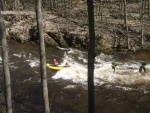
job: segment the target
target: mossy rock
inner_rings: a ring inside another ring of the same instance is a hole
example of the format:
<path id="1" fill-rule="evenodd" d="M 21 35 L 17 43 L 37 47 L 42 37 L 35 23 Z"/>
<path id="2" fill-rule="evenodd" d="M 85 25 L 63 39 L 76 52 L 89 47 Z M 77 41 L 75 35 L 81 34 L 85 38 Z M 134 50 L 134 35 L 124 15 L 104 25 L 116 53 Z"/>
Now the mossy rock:
<path id="1" fill-rule="evenodd" d="M 98 53 L 102 52 L 107 54 L 108 53 L 112 53 L 113 51 L 113 49 L 111 48 L 109 48 L 97 45 L 95 48 L 96 53 Z"/>
<path id="2" fill-rule="evenodd" d="M 45 33 L 44 35 L 45 43 L 46 45 L 53 46 L 58 46 L 58 43 L 55 42 L 55 40 L 53 40 L 50 36 Z"/>

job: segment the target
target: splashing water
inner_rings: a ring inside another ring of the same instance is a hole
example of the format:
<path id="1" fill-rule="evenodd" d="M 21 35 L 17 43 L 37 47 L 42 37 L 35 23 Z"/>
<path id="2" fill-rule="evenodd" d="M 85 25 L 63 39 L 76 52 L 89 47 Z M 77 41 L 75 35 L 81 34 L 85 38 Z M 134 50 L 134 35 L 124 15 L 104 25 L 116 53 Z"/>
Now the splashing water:
<path id="1" fill-rule="evenodd" d="M 122 62 L 118 62 L 115 73 L 114 70 L 112 68 L 113 56 L 109 55 L 106 55 L 102 53 L 100 55 L 96 56 L 95 61 L 94 80 L 94 84 L 97 85 L 109 84 L 126 85 L 146 85 L 150 84 L 150 73 L 149 75 L 150 69 L 150 64 L 146 65 L 146 73 L 142 72 L 143 73 L 139 73 L 139 69 L 140 63 L 135 61 L 129 61 L 124 63 Z M 64 66 L 67 60 L 67 62 L 69 62 L 70 67 L 67 68 L 63 70 L 57 71 L 55 75 L 52 76 L 52 79 L 56 80 L 57 79 L 70 80 L 75 83 L 79 83 L 85 85 L 87 85 L 87 62 L 88 64 L 87 57 L 87 53 L 85 52 L 74 49 L 69 49 L 69 50 L 64 52 L 63 60 L 61 63 L 62 66 Z M 30 53 L 21 52 L 17 54 L 14 54 L 15 57 L 17 57 L 22 60 L 33 68 L 34 67 L 38 67 L 40 62 L 38 58 Z"/>
<path id="2" fill-rule="evenodd" d="M 94 81 L 94 84 L 97 85 L 101 85 L 106 83 L 109 84 L 131 85 L 142 85 L 149 84 L 150 82 L 150 73 L 149 75 L 150 69 L 150 65 L 148 65 L 146 66 L 147 70 L 147 73 L 139 73 L 139 63 L 134 61 L 130 62 L 130 61 L 125 63 L 119 62 L 115 72 L 114 71 L 111 66 L 113 61 L 112 60 L 111 61 L 112 57 L 111 55 L 99 54 L 95 59 Z M 59 79 L 70 80 L 76 83 L 87 84 L 87 61 L 85 53 L 78 50 L 75 50 L 71 49 L 65 53 L 64 56 L 64 60 L 62 63 L 63 66 L 67 60 L 68 61 L 71 67 L 59 71 L 51 78 L 55 79 Z"/>
<path id="3" fill-rule="evenodd" d="M 17 57 L 22 60 L 29 63 L 27 64 L 31 66 L 30 67 L 34 68 L 32 67 L 38 67 L 40 62 L 40 60 L 32 55 L 31 53 L 21 52 L 20 53 L 16 53 L 12 55 L 16 57 Z M 26 64 L 26 63 L 25 62 L 25 64 Z M 14 67 L 15 67 L 15 66 L 14 65 Z M 17 68 L 17 67 L 16 66 L 16 68 Z"/>

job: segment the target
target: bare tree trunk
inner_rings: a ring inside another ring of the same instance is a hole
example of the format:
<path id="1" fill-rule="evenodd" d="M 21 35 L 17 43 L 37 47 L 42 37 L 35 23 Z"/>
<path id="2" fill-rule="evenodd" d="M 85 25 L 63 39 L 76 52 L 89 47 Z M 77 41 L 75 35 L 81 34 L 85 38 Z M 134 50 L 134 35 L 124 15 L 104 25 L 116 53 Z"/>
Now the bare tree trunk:
<path id="1" fill-rule="evenodd" d="M 143 46 L 144 45 L 144 41 L 143 36 L 144 35 L 143 31 L 144 33 L 143 28 L 143 14 L 144 8 L 144 4 L 143 0 L 141 0 L 141 23 L 140 21 L 141 27 L 141 45 Z"/>
<path id="2" fill-rule="evenodd" d="M 95 35 L 94 20 L 94 11 L 93 0 L 87 0 L 88 11 L 89 31 L 89 36 L 90 40 L 89 44 L 88 59 L 88 113 L 94 113 L 94 69 L 95 53 Z"/>
<path id="3" fill-rule="evenodd" d="M 124 0 L 124 24 L 127 25 L 127 15 L 126 4 L 126 0 Z"/>
<path id="4" fill-rule="evenodd" d="M 121 0 L 121 14 L 123 14 L 123 0 Z"/>
<path id="5" fill-rule="evenodd" d="M 0 3 L 1 10 L 4 11 L 5 9 L 4 0 L 1 0 Z"/>
<path id="6" fill-rule="evenodd" d="M 64 16 L 66 19 L 67 17 L 67 9 L 66 4 L 67 6 L 66 0 L 64 0 L 64 9 L 65 7 L 64 11 L 65 9 Z"/>
<path id="7" fill-rule="evenodd" d="M 14 3 L 14 10 L 17 10 L 18 8 L 18 0 L 15 0 Z"/>
<path id="8" fill-rule="evenodd" d="M 9 68 L 8 59 L 8 53 L 7 44 L 6 33 L 6 29 L 2 18 L 1 11 L 0 9 L 0 33 L 1 37 L 0 37 L 2 40 L 2 54 L 3 68 L 4 74 L 5 86 L 5 90 L 6 94 L 5 92 L 6 106 L 6 113 L 12 113 L 12 108 L 11 93 L 11 81 Z"/>
<path id="9" fill-rule="evenodd" d="M 35 5 L 36 9 L 36 15 L 37 25 L 39 37 L 40 42 L 39 46 L 40 50 L 40 57 L 41 73 L 41 78 L 43 90 L 43 96 L 44 104 L 44 108 L 45 112 L 43 113 L 50 113 L 49 102 L 48 91 L 47 80 L 46 65 L 46 61 L 45 46 L 43 34 L 43 30 L 42 19 L 41 4 L 41 0 L 36 0 L 36 7 Z"/>
<path id="10" fill-rule="evenodd" d="M 54 9 L 53 4 L 53 0 L 50 0 L 50 8 L 52 11 L 53 13 L 53 7 Z"/>
<path id="11" fill-rule="evenodd" d="M 148 9 L 149 21 L 150 19 L 150 0 L 148 2 Z"/>
<path id="12" fill-rule="evenodd" d="M 126 30 L 127 38 L 127 47 L 129 50 L 130 46 L 129 44 L 130 42 L 128 34 L 128 30 L 127 17 L 127 5 L 126 0 L 124 0 L 124 22 Z"/>
<path id="13" fill-rule="evenodd" d="M 20 4 L 23 6 L 23 10 L 27 10 L 26 9 L 25 1 L 24 0 L 20 0 Z M 34 5 L 34 0 L 32 1 L 33 3 Z"/>
<path id="14" fill-rule="evenodd" d="M 100 8 L 101 12 L 101 28 L 103 28 L 103 4 L 102 0 L 101 1 L 101 10 Z"/>

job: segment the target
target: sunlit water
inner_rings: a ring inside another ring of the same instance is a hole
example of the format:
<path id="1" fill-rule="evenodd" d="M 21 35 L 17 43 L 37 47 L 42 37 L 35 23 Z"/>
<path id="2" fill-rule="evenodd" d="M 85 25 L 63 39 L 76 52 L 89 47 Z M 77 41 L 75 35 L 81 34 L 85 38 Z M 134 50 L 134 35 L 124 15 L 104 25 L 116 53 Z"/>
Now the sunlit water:
<path id="1" fill-rule="evenodd" d="M 150 83 L 150 65 L 147 59 L 143 59 L 141 58 L 137 60 L 133 53 L 129 59 L 129 55 L 106 55 L 102 53 L 97 55 L 95 59 L 94 80 L 95 89 L 96 107 L 98 104 L 101 106 L 96 108 L 96 113 L 99 113 L 99 108 L 102 113 L 126 113 L 129 109 L 133 113 L 136 111 L 139 113 L 141 113 L 147 110 L 149 102 L 145 101 L 150 98 L 149 91 L 150 91 L 149 87 Z M 84 92 L 80 91 L 83 94 L 78 93 L 77 87 L 82 85 L 83 91 L 88 89 L 87 88 L 87 52 L 75 49 L 69 48 L 69 49 L 57 47 L 59 48 L 52 48 L 54 49 L 47 48 L 46 55 L 47 59 L 47 63 L 51 63 L 53 58 L 57 59 L 60 65 L 64 66 L 67 60 L 71 66 L 59 71 L 55 71 L 48 68 L 47 69 L 48 81 L 51 85 L 51 86 L 57 88 L 55 89 L 61 90 L 58 88 L 62 85 L 61 94 L 64 95 L 66 89 L 72 89 L 72 91 L 76 91 L 77 98 L 81 99 L 75 101 L 79 102 L 87 96 L 83 97 Z M 14 76 L 20 77 L 23 79 L 22 82 L 23 83 L 29 82 L 40 83 L 41 79 L 36 76 L 40 76 L 40 62 L 39 57 L 38 46 L 33 45 L 32 49 L 24 50 L 26 49 L 26 45 L 16 48 L 21 44 L 14 45 L 9 48 L 11 54 L 9 55 L 10 61 L 9 66 L 10 64 L 10 69 Z M 72 113 L 79 113 L 77 112 L 86 113 L 87 111 L 87 102 L 85 101 L 85 105 L 80 110 L 81 104 L 78 109 L 73 105 L 69 106 L 72 108 Z M 139 73 L 139 68 L 142 60 L 147 62 L 146 68 L 146 72 Z M 139 109 L 139 103 L 147 107 L 141 111 L 138 111 L 137 108 Z M 115 71 L 112 68 L 112 62 L 116 62 L 118 64 Z M 66 103 L 62 102 L 64 104 L 69 103 L 70 100 L 66 99 Z M 132 106 L 128 106 L 122 107 L 125 105 L 130 103 Z M 115 109 L 113 103 L 114 103 L 118 105 Z M 134 98 L 135 106 L 132 104 Z M 141 95 L 141 92 L 146 95 L 147 96 Z M 63 83 L 62 81 L 67 82 L 69 83 Z M 0 56 L 0 62 L 2 59 Z M 61 109 L 65 109 L 62 106 Z M 68 93 L 67 95 L 71 96 Z M 127 100 L 125 99 L 127 96 Z M 10 49 L 13 48 L 13 50 Z M 131 97 L 128 96 L 131 95 Z"/>

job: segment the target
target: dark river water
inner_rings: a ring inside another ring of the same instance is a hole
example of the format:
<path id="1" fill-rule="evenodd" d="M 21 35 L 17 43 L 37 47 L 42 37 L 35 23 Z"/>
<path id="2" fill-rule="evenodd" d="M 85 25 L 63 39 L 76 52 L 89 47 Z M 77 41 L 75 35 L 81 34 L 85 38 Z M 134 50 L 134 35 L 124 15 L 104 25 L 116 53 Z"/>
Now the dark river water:
<path id="1" fill-rule="evenodd" d="M 102 53 L 95 57 L 95 63 L 94 80 L 95 86 L 95 113 L 149 113 L 150 109 L 150 67 L 149 63 L 150 59 L 150 52 L 137 52 L 135 53 L 114 53 L 114 55 L 106 55 Z M 87 77 L 87 52 L 69 48 L 70 49 L 66 49 L 57 47 L 46 47 L 46 53 L 47 63 L 51 63 L 53 58 L 56 58 L 60 65 L 64 65 L 65 61 L 69 61 L 71 67 L 60 71 L 55 71 L 48 68 L 47 69 L 48 86 L 49 94 L 50 109 L 52 113 L 88 113 L 87 108 L 88 104 Z M 13 109 L 14 113 L 43 113 L 43 108 L 41 80 L 39 61 L 39 50 L 38 45 L 34 44 L 26 43 L 28 44 L 22 44 L 14 42 L 8 42 L 9 52 L 9 60 L 11 79 L 12 87 L 12 91 Z M 5 96 L 4 95 L 4 80 L 2 72 L 2 65 L 0 74 L 1 88 L 0 93 L 1 97 Z M 147 62 L 146 69 L 146 73 L 143 72 L 139 73 L 139 68 L 141 64 L 141 60 Z M 118 62 L 115 73 L 111 67 L 111 62 Z M 0 98 L 0 104 L 2 107 L 5 103 L 3 98 Z"/>

